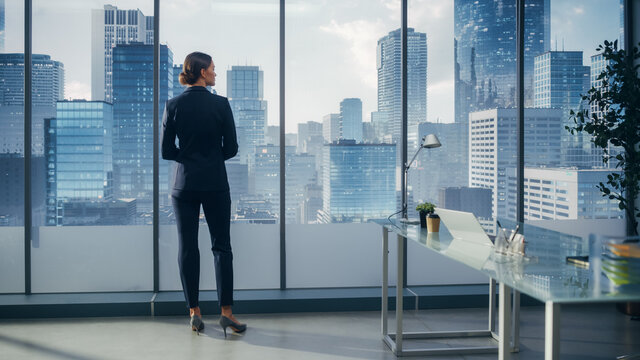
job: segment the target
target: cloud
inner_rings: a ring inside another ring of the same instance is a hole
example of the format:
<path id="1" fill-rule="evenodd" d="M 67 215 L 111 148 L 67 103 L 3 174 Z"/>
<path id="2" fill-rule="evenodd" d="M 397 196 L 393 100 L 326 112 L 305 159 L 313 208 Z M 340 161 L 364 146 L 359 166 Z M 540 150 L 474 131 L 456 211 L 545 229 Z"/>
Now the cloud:
<path id="1" fill-rule="evenodd" d="M 350 56 L 348 60 L 353 70 L 361 79 L 366 85 L 372 88 L 377 88 L 376 57 L 376 48 L 378 39 L 388 31 L 387 27 L 380 21 L 375 21 L 359 20 L 342 23 L 333 20 L 327 25 L 320 26 L 320 30 L 326 33 L 334 35 L 348 43 Z"/>
<path id="2" fill-rule="evenodd" d="M 69 100 L 80 99 L 84 99 L 88 100 L 91 99 L 91 89 L 90 84 L 76 81 L 73 81 L 68 84 L 66 84 L 65 89 L 65 99 Z"/>
<path id="3" fill-rule="evenodd" d="M 585 12 L 584 7 L 580 6 L 576 7 L 574 7 L 573 10 L 574 13 L 579 15 L 583 15 Z"/>

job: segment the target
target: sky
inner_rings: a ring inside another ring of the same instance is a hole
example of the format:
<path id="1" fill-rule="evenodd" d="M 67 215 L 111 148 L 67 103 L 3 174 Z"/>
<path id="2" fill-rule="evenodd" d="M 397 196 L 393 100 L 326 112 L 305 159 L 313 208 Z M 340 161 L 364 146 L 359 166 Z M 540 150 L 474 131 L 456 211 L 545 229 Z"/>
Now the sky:
<path id="1" fill-rule="evenodd" d="M 297 132 L 297 124 L 309 121 L 321 122 L 324 115 L 339 112 L 339 103 L 343 98 L 356 97 L 362 99 L 364 121 L 368 121 L 371 112 L 377 109 L 377 85 L 376 52 L 377 40 L 400 26 L 400 0 L 293 0 L 286 2 L 285 75 L 286 133 Z M 161 0 L 160 42 L 169 45 L 174 55 L 174 63 L 181 64 L 187 53 L 194 51 L 203 51 L 213 56 L 218 76 L 215 88 L 220 95 L 226 95 L 226 71 L 234 65 L 258 65 L 264 72 L 264 96 L 268 103 L 268 124 L 279 124 L 279 1 L 240 0 L 228 1 L 194 0 Z M 146 15 L 153 15 L 153 0 L 100 1 L 92 0 L 33 0 L 33 52 L 48 54 L 65 65 L 65 97 L 69 99 L 90 99 L 91 79 L 91 9 L 100 9 L 107 3 L 122 9 L 139 9 Z M 453 13 L 454 0 L 409 0 L 409 27 L 427 34 L 428 60 L 427 89 L 427 121 L 452 122 L 454 118 Z M 584 50 L 585 66 L 598 44 L 606 39 L 613 40 L 619 36 L 619 0 L 551 0 L 551 48 L 564 50 Z M 23 52 L 23 2 L 19 0 L 6 0 L 6 52 Z"/>

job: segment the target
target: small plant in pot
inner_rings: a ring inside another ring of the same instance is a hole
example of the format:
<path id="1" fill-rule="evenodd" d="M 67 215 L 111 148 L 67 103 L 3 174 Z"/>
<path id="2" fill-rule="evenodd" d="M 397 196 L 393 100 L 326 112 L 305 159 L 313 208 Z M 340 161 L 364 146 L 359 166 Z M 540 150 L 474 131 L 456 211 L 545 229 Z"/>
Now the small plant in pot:
<path id="1" fill-rule="evenodd" d="M 438 215 L 434 213 L 435 209 L 436 208 L 434 204 L 429 202 L 424 203 L 420 204 L 415 208 L 419 212 L 420 218 L 421 227 L 427 228 L 429 232 L 439 232 L 439 224 L 440 220 Z"/>

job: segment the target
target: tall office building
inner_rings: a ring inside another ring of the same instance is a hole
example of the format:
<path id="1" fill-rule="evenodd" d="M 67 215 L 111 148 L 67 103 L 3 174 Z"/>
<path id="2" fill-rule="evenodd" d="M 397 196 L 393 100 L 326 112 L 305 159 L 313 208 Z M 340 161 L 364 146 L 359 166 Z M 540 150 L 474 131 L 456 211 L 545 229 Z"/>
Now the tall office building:
<path id="1" fill-rule="evenodd" d="M 330 143 L 340 139 L 341 133 L 340 114 L 328 114 L 323 117 L 322 129 L 322 133 L 325 142 Z"/>
<path id="2" fill-rule="evenodd" d="M 63 206 L 64 202 L 86 202 L 111 200 L 113 195 L 112 180 L 112 158 L 113 106 L 109 103 L 101 101 L 61 101 L 57 103 L 56 118 L 45 119 L 45 140 L 47 172 L 46 225 L 61 225 L 65 222 L 69 224 L 72 219 L 64 219 Z"/>
<path id="3" fill-rule="evenodd" d="M 444 187 L 439 189 L 438 200 L 436 204 L 438 207 L 453 210 L 464 211 L 473 213 L 477 217 L 487 219 L 491 218 L 492 212 L 491 204 L 492 202 L 492 193 L 491 189 L 481 188 L 459 187 Z"/>
<path id="4" fill-rule="evenodd" d="M 378 92 L 377 100 L 378 104 L 378 111 L 385 114 L 377 119 L 386 121 L 382 127 L 386 133 L 391 134 L 392 141 L 398 142 L 401 136 L 402 120 L 401 95 L 401 29 L 397 29 L 378 40 L 376 58 L 377 62 Z M 409 128 L 427 120 L 427 34 L 418 32 L 409 27 L 407 40 L 408 52 L 408 76 L 407 80 L 408 94 L 407 100 L 408 104 L 407 120 Z"/>
<path id="5" fill-rule="evenodd" d="M 607 176 L 612 171 L 604 169 L 534 168 L 525 166 L 524 173 L 524 181 L 525 187 L 524 202 L 525 220 L 560 220 L 583 219 L 624 219 L 624 212 L 618 208 L 617 201 L 603 197 L 597 186 L 600 182 L 606 182 Z M 516 169 L 511 167 L 507 170 L 508 190 L 508 216 L 514 219 L 516 215 Z"/>
<path id="6" fill-rule="evenodd" d="M 318 213 L 322 208 L 322 186 L 315 184 L 309 184 L 304 187 L 303 200 L 300 211 L 298 222 L 302 224 L 314 224 L 318 222 Z"/>
<path id="7" fill-rule="evenodd" d="M 468 123 L 468 116 L 470 112 L 500 107 L 511 107 L 515 105 L 516 65 L 516 27 L 515 0 L 454 0 L 454 50 L 455 72 L 455 122 Z M 533 106 L 533 75 L 534 57 L 550 50 L 550 0 L 525 0 L 525 49 L 524 53 L 525 89 L 525 107 Z"/>
<path id="8" fill-rule="evenodd" d="M 396 144 L 358 144 L 353 140 L 341 140 L 333 143 L 324 145 L 323 166 L 323 209 L 318 213 L 322 223 L 352 222 L 364 222 L 370 219 L 377 219 L 387 217 L 396 211 Z"/>
<path id="9" fill-rule="evenodd" d="M 117 198 L 138 198 L 138 209 L 144 212 L 151 211 L 153 182 L 153 72 L 149 64 L 153 63 L 153 46 L 140 43 L 117 45 L 113 50 L 113 63 L 114 141 L 113 152 L 114 174 L 114 193 Z M 173 55 L 166 45 L 160 45 L 160 112 L 162 113 L 166 100 L 172 96 L 173 86 Z M 160 166 L 160 192 L 168 191 L 169 176 L 168 171 L 169 162 L 161 161 Z"/>
<path id="10" fill-rule="evenodd" d="M 265 200 L 272 207 L 265 209 L 274 214 L 279 214 L 280 187 L 279 183 L 280 171 L 279 145 L 267 144 L 269 145 L 258 145 L 254 147 L 254 151 L 253 158 L 250 162 L 249 173 L 249 193 L 259 199 Z M 285 158 L 292 156 L 295 152 L 295 146 L 285 146 Z M 252 209 L 245 209 L 246 212 Z"/>
<path id="11" fill-rule="evenodd" d="M 506 109 L 499 108 L 489 110 L 474 112 L 469 115 L 469 187 L 491 188 L 493 192 L 492 209 L 492 215 L 503 218 L 507 216 L 507 168 L 515 167 L 517 163 L 516 153 L 517 145 L 516 127 L 517 123 L 517 109 L 513 108 Z M 526 128 L 524 136 L 525 158 L 525 165 L 530 167 L 539 166 L 551 167 L 560 165 L 561 109 L 535 109 L 529 108 L 524 110 Z"/>
<path id="12" fill-rule="evenodd" d="M 535 57 L 534 62 L 534 108 L 557 108 L 562 109 L 561 150 L 563 166 L 591 167 L 600 165 L 594 159 L 592 152 L 591 136 L 585 133 L 571 134 L 565 130 L 565 126 L 575 126 L 570 117 L 570 110 L 579 111 L 585 104 L 581 98 L 581 94 L 586 94 L 589 88 L 589 66 L 583 66 L 583 51 L 549 51 Z"/>
<path id="13" fill-rule="evenodd" d="M 602 80 L 598 80 L 598 76 L 605 70 L 608 63 L 604 58 L 603 53 L 591 55 L 590 78 L 590 87 L 598 90 L 602 90 Z M 615 168 L 617 161 L 610 161 L 606 164 L 602 163 L 603 153 L 604 155 L 603 149 L 592 147 L 592 153 L 594 161 L 598 167 Z M 594 104 L 589 104 L 589 117 L 597 116 L 598 118 L 602 118 L 603 114 L 601 110 Z M 624 149 L 620 147 L 616 147 L 609 144 L 607 150 L 609 155 L 614 156 L 624 153 Z"/>
<path id="14" fill-rule="evenodd" d="M 344 139 L 352 139 L 357 141 L 355 142 L 362 142 L 363 137 L 362 134 L 362 101 L 358 98 L 347 98 L 340 102 L 340 119 L 342 131 L 341 138 Z"/>
<path id="15" fill-rule="evenodd" d="M 93 9 L 91 21 L 92 25 L 91 75 L 92 91 L 92 100 L 102 100 L 113 103 L 114 70 L 113 65 L 113 49 L 119 45 L 138 42 L 153 46 L 153 16 L 145 16 L 139 9 L 133 10 L 120 10 L 116 7 L 111 5 L 104 5 L 104 9 Z"/>
<path id="16" fill-rule="evenodd" d="M 13 153 L 24 154 L 24 54 L 20 53 L 0 54 L 0 153 Z M 44 140 L 44 118 L 55 117 L 56 111 L 56 101 L 64 99 L 64 66 L 61 62 L 52 60 L 50 55 L 32 54 L 32 125 L 32 155 L 42 156 Z"/>
<path id="17" fill-rule="evenodd" d="M 231 70 L 227 70 L 227 94 L 233 113 L 236 126 L 239 146 L 239 152 L 237 156 L 240 163 L 246 164 L 249 158 L 253 154 L 257 146 L 265 144 L 265 138 L 267 123 L 267 101 L 263 100 L 263 71 L 257 66 L 232 66 Z"/>

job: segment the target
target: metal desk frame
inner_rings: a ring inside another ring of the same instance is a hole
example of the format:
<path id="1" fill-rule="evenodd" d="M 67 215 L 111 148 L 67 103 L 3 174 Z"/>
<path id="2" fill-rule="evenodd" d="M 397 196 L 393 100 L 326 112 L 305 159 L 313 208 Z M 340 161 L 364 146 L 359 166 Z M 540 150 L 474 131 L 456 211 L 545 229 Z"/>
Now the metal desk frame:
<path id="1" fill-rule="evenodd" d="M 510 352 L 517 352 L 519 345 L 519 315 L 520 297 L 518 292 L 500 282 L 499 303 L 499 323 L 500 333 L 495 332 L 495 293 L 496 281 L 491 278 L 489 293 L 489 322 L 487 330 L 449 331 L 403 332 L 403 276 L 405 237 L 399 234 L 397 236 L 397 270 L 396 303 L 396 333 L 388 333 L 388 253 L 389 245 L 388 238 L 389 230 L 383 225 L 383 271 L 381 323 L 383 340 L 396 356 L 454 355 L 498 353 L 498 359 L 503 360 L 510 359 Z M 417 349 L 403 350 L 403 340 L 418 339 L 467 338 L 469 337 L 488 337 L 498 342 L 497 346 L 464 347 Z M 554 318 L 553 327 L 557 333 L 557 314 Z M 505 339 L 505 334 L 512 335 L 513 342 L 509 339 Z M 552 316 L 560 312 L 553 311 Z M 553 305 L 554 310 L 558 305 Z M 511 297 L 513 292 L 513 304 Z M 558 348 L 556 343 L 554 348 Z"/>

